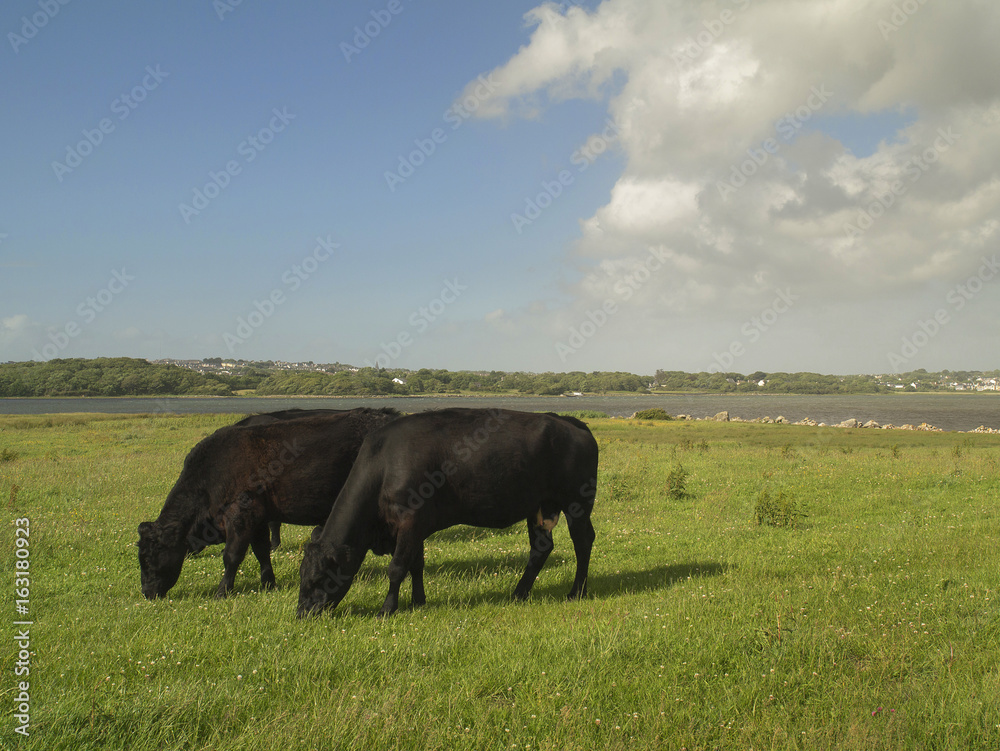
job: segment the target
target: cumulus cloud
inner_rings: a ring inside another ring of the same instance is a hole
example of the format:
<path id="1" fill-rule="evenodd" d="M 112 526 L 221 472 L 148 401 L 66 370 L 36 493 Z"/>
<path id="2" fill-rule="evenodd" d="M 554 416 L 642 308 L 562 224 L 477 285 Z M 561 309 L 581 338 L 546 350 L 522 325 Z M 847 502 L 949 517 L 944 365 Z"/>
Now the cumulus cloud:
<path id="1" fill-rule="evenodd" d="M 504 86 L 476 116 L 491 118 L 532 115 L 572 97 L 602 101 L 617 125 L 625 166 L 606 204 L 583 221 L 566 261 L 585 277 L 568 290 L 574 301 L 557 320 L 579 320 L 606 300 L 624 276 L 642 265 L 652 249 L 659 249 L 662 267 L 620 307 L 613 324 L 649 335 L 668 326 L 722 320 L 735 326 L 772 301 L 776 290 L 793 289 L 803 302 L 787 315 L 785 325 L 798 329 L 804 352 L 817 352 L 817 310 L 839 310 L 839 327 L 867 325 L 871 307 L 854 305 L 873 296 L 905 300 L 909 309 L 920 311 L 929 283 L 958 281 L 998 247 L 1000 200 L 1000 45 L 1000 5 L 972 0 L 953 3 L 835 0 L 740 0 L 694 3 L 677 0 L 605 0 L 592 10 L 545 3 L 526 15 L 530 41 L 492 73 Z M 864 129 L 867 117 L 888 113 L 900 128 L 880 135 L 872 153 L 854 153 L 843 134 L 844 123 Z M 895 333 L 890 332 L 866 361 L 880 362 Z M 664 367 L 676 351 L 663 344 L 654 355 Z M 600 352 L 599 336 L 593 336 L 592 352 Z"/>
<path id="2" fill-rule="evenodd" d="M 27 357 L 30 352 L 31 345 L 44 336 L 46 330 L 44 326 L 33 321 L 25 314 L 16 314 L 11 316 L 0 318 L 0 352 L 9 353 L 7 357 L 20 356 Z"/>

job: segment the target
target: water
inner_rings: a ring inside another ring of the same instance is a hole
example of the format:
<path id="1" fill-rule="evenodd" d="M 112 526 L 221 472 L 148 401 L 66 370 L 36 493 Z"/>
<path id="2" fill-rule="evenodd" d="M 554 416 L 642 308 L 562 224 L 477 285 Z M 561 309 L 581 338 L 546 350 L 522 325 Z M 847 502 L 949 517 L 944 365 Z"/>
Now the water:
<path id="1" fill-rule="evenodd" d="M 59 398 L 0 399 L 0 414 L 37 414 L 81 412 L 154 414 L 159 413 L 226 413 L 242 415 L 297 407 L 307 409 L 323 408 L 348 409 L 362 406 L 393 407 L 404 412 L 416 412 L 453 406 L 482 407 L 501 407 L 529 411 L 597 410 L 613 416 L 626 417 L 641 409 L 660 407 L 672 415 L 681 414 L 704 417 L 728 410 L 731 417 L 748 419 L 783 416 L 792 423 L 807 418 L 833 425 L 850 418 L 895 425 L 928 423 L 946 430 L 969 431 L 981 425 L 1000 429 L 1000 393 L 932 393 L 924 394 L 851 395 L 770 395 L 752 394 L 630 395 L 566 397 L 502 397 L 498 396 L 347 398 L 299 397 L 292 398 L 270 397 Z"/>

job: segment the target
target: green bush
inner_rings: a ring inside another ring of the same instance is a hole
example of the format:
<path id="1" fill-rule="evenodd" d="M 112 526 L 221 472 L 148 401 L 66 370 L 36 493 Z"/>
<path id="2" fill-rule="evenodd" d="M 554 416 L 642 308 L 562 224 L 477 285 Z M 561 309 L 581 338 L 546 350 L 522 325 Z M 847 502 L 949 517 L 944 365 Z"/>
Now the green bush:
<path id="1" fill-rule="evenodd" d="M 755 520 L 757 525 L 767 525 L 777 527 L 794 527 L 798 525 L 800 519 L 806 516 L 802 507 L 791 494 L 779 489 L 776 494 L 765 488 L 759 493 L 755 509 Z"/>
<path id="2" fill-rule="evenodd" d="M 675 500 L 680 500 L 685 498 L 689 495 L 686 489 L 686 482 L 689 475 L 688 471 L 684 469 L 682 465 L 678 464 L 667 474 L 666 491 L 668 497 Z"/>
<path id="3" fill-rule="evenodd" d="M 633 419 L 644 420 L 671 420 L 674 418 L 661 408 L 651 408 L 644 410 L 638 411 L 633 415 Z"/>

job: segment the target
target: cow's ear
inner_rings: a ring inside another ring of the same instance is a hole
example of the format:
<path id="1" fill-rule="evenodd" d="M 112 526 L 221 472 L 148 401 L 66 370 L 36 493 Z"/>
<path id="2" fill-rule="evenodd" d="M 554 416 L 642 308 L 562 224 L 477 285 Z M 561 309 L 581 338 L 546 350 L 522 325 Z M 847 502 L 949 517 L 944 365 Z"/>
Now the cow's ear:
<path id="1" fill-rule="evenodd" d="M 155 527 L 153 523 L 146 521 L 148 522 L 143 522 L 138 525 L 138 532 L 141 539 L 151 539 L 155 537 Z"/>
<path id="2" fill-rule="evenodd" d="M 323 526 L 317 526 L 312 530 L 310 541 L 313 543 L 317 543 L 322 535 Z"/>

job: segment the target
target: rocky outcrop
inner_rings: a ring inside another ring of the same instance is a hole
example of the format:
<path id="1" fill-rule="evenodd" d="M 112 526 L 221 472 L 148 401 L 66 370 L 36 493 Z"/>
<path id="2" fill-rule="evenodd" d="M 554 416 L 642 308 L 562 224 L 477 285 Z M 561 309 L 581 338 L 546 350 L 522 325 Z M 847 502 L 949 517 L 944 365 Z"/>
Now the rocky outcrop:
<path id="1" fill-rule="evenodd" d="M 692 421 L 698 420 L 724 422 L 742 422 L 762 424 L 793 424 L 798 426 L 819 427 L 830 427 L 826 422 L 818 422 L 811 418 L 805 418 L 793 423 L 783 416 L 772 418 L 768 416 L 749 419 L 745 419 L 738 416 L 731 416 L 729 411 L 720 411 L 713 416 L 699 417 L 679 413 L 674 419 Z M 917 425 L 908 424 L 897 426 L 891 423 L 881 424 L 874 420 L 863 421 L 851 418 L 832 425 L 836 427 L 852 429 L 893 430 L 901 430 L 935 432 L 945 432 L 940 428 L 924 422 Z M 1000 434 L 1000 429 L 990 428 L 983 425 L 969 432 L 978 433 Z"/>

